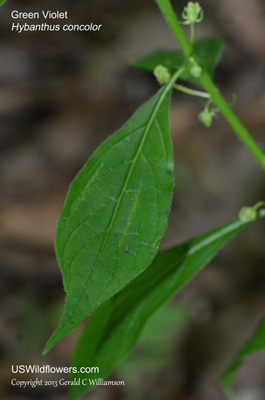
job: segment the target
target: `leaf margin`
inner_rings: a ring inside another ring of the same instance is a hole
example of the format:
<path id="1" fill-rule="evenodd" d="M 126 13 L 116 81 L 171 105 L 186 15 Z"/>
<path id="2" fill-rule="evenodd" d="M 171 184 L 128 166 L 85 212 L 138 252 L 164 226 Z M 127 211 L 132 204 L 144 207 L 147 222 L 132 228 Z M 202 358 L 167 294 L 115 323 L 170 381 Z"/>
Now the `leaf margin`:
<path id="1" fill-rule="evenodd" d="M 58 219 L 56 235 L 56 248 L 58 249 L 58 227 L 61 222 L 65 223 L 66 218 L 64 214 L 67 205 L 74 197 L 73 188 L 78 185 L 78 181 L 84 172 L 85 168 L 90 161 L 94 167 L 93 161 L 96 159 L 99 152 L 106 149 L 111 138 L 122 131 L 131 124 L 137 113 L 157 96 L 158 100 L 155 106 L 155 112 L 152 112 L 152 116 L 148 120 L 148 125 L 146 129 L 150 129 L 151 124 L 155 118 L 154 116 L 159 112 L 161 105 L 166 98 L 169 103 L 172 88 L 175 81 L 183 69 L 181 67 L 171 78 L 169 82 L 160 89 L 157 93 L 141 106 L 125 124 L 121 128 L 102 143 L 91 156 L 86 164 L 79 172 L 71 184 L 67 195 L 63 209 Z M 48 353 L 55 344 L 65 336 L 79 324 L 81 320 L 74 326 L 70 329 L 64 329 L 62 332 L 62 327 L 66 318 L 65 310 L 64 313 L 56 329 L 48 341 L 42 354 L 44 355 Z M 57 257 L 63 277 L 63 281 L 66 294 L 65 303 L 65 307 L 67 307 L 67 293 L 69 289 L 65 283 L 66 280 L 63 269 L 58 256 L 58 250 L 57 252 Z M 169 174 L 171 170 L 172 179 L 171 192 L 171 203 L 172 199 L 173 179 L 173 151 L 171 147 L 172 153 L 172 162 L 166 166 Z M 108 298 L 116 294 L 112 292 L 111 296 L 106 297 L 91 308 L 83 318 L 83 319 L 92 311 Z M 153 258 L 158 248 L 158 245 L 162 237 L 162 234 L 155 243 L 154 253 L 152 257 Z M 130 280 L 135 278 L 144 268 L 142 270 L 137 272 Z M 170 143 L 172 147 L 172 143 L 170 138 L 170 134 L 168 131 Z M 145 267 L 146 269 L 152 260 Z M 165 219 L 168 220 L 168 214 Z M 165 223 L 164 230 L 165 232 L 166 225 Z M 118 289 L 121 290 L 123 286 Z M 169 111 L 169 105 L 168 107 L 168 113 Z"/>

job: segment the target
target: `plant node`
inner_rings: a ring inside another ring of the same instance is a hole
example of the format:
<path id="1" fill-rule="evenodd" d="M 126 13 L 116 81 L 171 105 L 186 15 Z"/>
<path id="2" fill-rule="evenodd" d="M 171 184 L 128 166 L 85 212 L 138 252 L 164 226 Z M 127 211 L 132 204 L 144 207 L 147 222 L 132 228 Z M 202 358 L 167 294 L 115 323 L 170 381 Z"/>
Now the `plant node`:
<path id="1" fill-rule="evenodd" d="M 189 61 L 191 65 L 190 72 L 192 76 L 196 78 L 200 78 L 202 74 L 203 71 L 202 68 L 196 61 L 192 56 L 191 58 L 190 56 Z"/>

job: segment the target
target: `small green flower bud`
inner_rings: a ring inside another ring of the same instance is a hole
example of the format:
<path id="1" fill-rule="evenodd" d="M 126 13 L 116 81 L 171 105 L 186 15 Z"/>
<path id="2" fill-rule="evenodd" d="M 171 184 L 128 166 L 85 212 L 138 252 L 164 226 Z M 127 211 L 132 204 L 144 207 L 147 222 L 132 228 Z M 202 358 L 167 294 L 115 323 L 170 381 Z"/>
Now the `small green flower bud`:
<path id="1" fill-rule="evenodd" d="M 162 85 L 166 83 L 170 80 L 171 76 L 171 75 L 169 71 L 165 66 L 161 65 L 157 65 L 154 69 L 154 71 L 153 72 L 159 84 Z"/>
<path id="2" fill-rule="evenodd" d="M 211 127 L 213 119 L 214 113 L 212 112 L 207 108 L 205 109 L 199 113 L 198 117 L 201 122 L 207 127 Z"/>
<path id="3" fill-rule="evenodd" d="M 195 78 L 200 78 L 202 75 L 202 68 L 197 64 L 193 66 L 190 70 L 191 75 Z"/>
<path id="4" fill-rule="evenodd" d="M 257 217 L 257 212 L 254 207 L 244 207 L 240 210 L 239 215 L 239 219 L 243 222 L 249 222 L 254 221 Z"/>
<path id="5" fill-rule="evenodd" d="M 197 78 L 201 77 L 202 73 L 202 68 L 198 65 L 197 64 L 193 66 L 190 71 L 193 77 Z"/>
<path id="6" fill-rule="evenodd" d="M 191 57 L 190 59 L 189 57 L 189 60 L 191 64 L 190 72 L 193 77 L 197 78 L 201 77 L 203 71 L 201 66 L 194 60 L 195 59 Z"/>
<path id="7" fill-rule="evenodd" d="M 192 3 L 194 2 L 189 2 L 185 8 L 184 6 L 184 9 L 182 13 L 182 17 L 185 21 L 182 23 L 187 25 L 189 24 L 201 22 L 203 18 L 203 11 L 199 3 L 198 2 Z"/>

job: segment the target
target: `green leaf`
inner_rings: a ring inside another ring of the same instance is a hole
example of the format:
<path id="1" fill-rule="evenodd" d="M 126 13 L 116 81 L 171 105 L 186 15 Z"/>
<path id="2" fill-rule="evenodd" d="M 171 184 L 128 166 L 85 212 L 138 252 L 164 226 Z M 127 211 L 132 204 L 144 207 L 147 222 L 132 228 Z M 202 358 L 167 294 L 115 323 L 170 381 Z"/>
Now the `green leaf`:
<path id="1" fill-rule="evenodd" d="M 129 356 L 119 365 L 115 369 L 115 373 L 120 379 L 125 381 L 127 391 L 134 387 L 142 382 L 142 376 L 147 372 L 156 371 L 161 368 L 166 367 L 171 360 L 174 352 L 176 340 L 176 335 L 189 323 L 191 315 L 190 310 L 177 302 L 173 300 L 160 307 L 148 320 L 142 330 L 137 343 L 137 348 L 129 354 Z"/>
<path id="2" fill-rule="evenodd" d="M 178 50 L 164 51 L 157 50 L 150 53 L 143 57 L 136 60 L 131 63 L 131 66 L 135 68 L 152 72 L 157 65 L 162 65 L 166 67 L 172 73 L 177 69 L 179 69 L 181 65 L 183 65 L 185 61 L 185 57 L 182 51 Z"/>
<path id="3" fill-rule="evenodd" d="M 242 361 L 248 356 L 255 352 L 265 349 L 265 317 L 260 323 L 253 334 L 247 342 L 243 347 L 237 354 L 230 363 L 226 369 L 222 374 L 220 378 L 220 382 L 222 387 L 226 392 L 231 393 L 231 387 L 233 383 L 237 373 Z"/>
<path id="4" fill-rule="evenodd" d="M 105 378 L 112 369 L 126 357 L 135 343 L 148 318 L 163 304 L 167 301 L 212 259 L 217 252 L 240 230 L 247 224 L 240 221 L 236 221 L 218 228 L 196 238 L 183 243 L 175 247 L 160 253 L 156 256 L 151 266 L 142 273 L 119 293 L 99 307 L 92 316 L 77 346 L 73 361 L 73 365 L 79 368 L 83 366 L 98 366 L 101 373 L 85 375 L 73 374 L 71 379 L 75 378 L 87 379 L 87 384 L 78 386 L 71 386 L 71 392 L 70 396 L 72 400 L 78 398 L 82 393 L 91 388 L 94 384 L 88 379 Z"/>
<path id="5" fill-rule="evenodd" d="M 0 5 L 1 5 L 7 0 L 0 0 Z"/>
<path id="6" fill-rule="evenodd" d="M 142 58 L 137 60 L 132 63 L 133 67 L 153 72 L 155 67 L 160 64 L 165 66 L 172 73 L 180 67 L 185 61 L 185 56 L 181 50 L 175 50 L 173 51 L 155 51 Z M 202 38 L 194 43 L 194 49 L 204 69 L 212 76 L 217 65 L 224 51 L 225 43 L 223 40 L 215 38 Z M 191 75 L 187 68 L 180 76 L 181 79 L 194 83 L 200 86 L 200 81 Z"/>
<path id="7" fill-rule="evenodd" d="M 122 128 L 100 145 L 71 184 L 64 207 L 59 218 L 56 235 L 56 253 L 62 273 L 66 297 L 64 314 L 56 330 L 47 344 L 44 353 L 79 324 L 87 315 L 107 299 L 119 291 L 150 264 L 156 253 L 167 224 L 168 214 L 171 205 L 173 182 L 173 160 L 172 145 L 169 130 L 169 108 L 171 88 L 175 80 L 174 75 L 169 83 L 140 108 Z"/>

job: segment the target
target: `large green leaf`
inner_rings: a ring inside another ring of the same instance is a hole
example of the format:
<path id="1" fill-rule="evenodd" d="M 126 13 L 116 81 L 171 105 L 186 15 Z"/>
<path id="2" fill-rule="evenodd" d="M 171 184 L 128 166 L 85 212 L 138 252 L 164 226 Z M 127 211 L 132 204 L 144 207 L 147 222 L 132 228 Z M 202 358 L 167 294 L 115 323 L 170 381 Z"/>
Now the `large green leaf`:
<path id="1" fill-rule="evenodd" d="M 93 383 L 88 379 L 103 378 L 120 362 L 126 357 L 135 343 L 144 325 L 150 316 L 164 303 L 168 300 L 202 268 L 209 262 L 220 249 L 224 245 L 240 230 L 247 224 L 240 221 L 236 221 L 211 231 L 205 234 L 158 254 L 149 268 L 141 274 L 119 293 L 99 307 L 92 316 L 77 346 L 73 361 L 73 365 L 79 368 L 83 366 L 98 366 L 101 373 L 88 375 L 80 374 L 73 374 L 71 379 L 75 378 L 87 379 L 84 385 L 76 386 L 71 386 L 70 399 L 75 399 L 92 387 Z"/>
<path id="2" fill-rule="evenodd" d="M 171 81 L 139 109 L 121 129 L 109 138 L 97 149 L 71 184 L 64 207 L 59 218 L 56 235 L 56 253 L 62 273 L 66 297 L 64 314 L 56 330 L 45 347 L 44 354 L 59 340 L 71 331 L 92 311 L 103 302 L 123 288 L 133 278 L 145 269 L 150 264 L 156 253 L 167 224 L 168 214 L 171 205 L 173 181 L 173 162 L 172 145 L 169 130 L 169 108 L 171 88 L 176 78 L 172 77 Z"/>
<path id="3" fill-rule="evenodd" d="M 151 53 L 144 57 L 137 60 L 132 63 L 132 66 L 138 69 L 148 70 L 152 72 L 157 65 L 161 64 L 168 68 L 171 73 L 178 69 L 185 61 L 185 56 L 181 50 L 176 50 L 172 51 L 155 51 Z M 215 38 L 202 38 L 194 43 L 194 49 L 204 69 L 212 76 L 214 72 L 215 68 L 221 57 L 224 51 L 225 43 L 223 40 Z M 200 85 L 200 81 L 192 76 L 187 68 L 181 75 L 180 78 Z"/>
<path id="4" fill-rule="evenodd" d="M 1 5 L 7 0 L 0 0 L 0 5 Z"/>
<path id="5" fill-rule="evenodd" d="M 221 385 L 226 392 L 230 392 L 232 385 L 241 363 L 245 358 L 255 352 L 265 349 L 265 317 L 260 323 L 253 334 L 247 342 L 234 358 L 223 373 L 220 379 Z"/>

